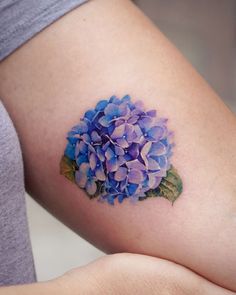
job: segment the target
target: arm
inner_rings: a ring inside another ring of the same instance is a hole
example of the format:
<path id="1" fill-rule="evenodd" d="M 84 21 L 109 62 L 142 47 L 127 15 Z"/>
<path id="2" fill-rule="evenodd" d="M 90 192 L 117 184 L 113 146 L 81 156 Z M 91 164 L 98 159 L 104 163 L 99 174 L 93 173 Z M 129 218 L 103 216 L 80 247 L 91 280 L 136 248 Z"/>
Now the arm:
<path id="1" fill-rule="evenodd" d="M 71 271 L 58 278 L 48 282 L 26 285 L 6 287 L 0 288 L 0 295 L 29 295 L 33 294 L 35 295 L 46 294 L 50 295 L 91 294 L 101 294 L 105 295 L 114 294 L 120 294 L 124 295 L 133 294 L 146 294 L 153 295 L 157 294 L 162 295 L 168 294 L 172 295 L 208 295 L 212 294 L 217 295 L 231 295 L 235 294 L 211 283 L 187 269 L 171 262 L 160 259 L 142 255 L 122 253 L 122 254 L 109 255 L 99 259 L 83 267 Z"/>
<path id="2" fill-rule="evenodd" d="M 25 165 L 27 189 L 42 205 L 75 231 L 98 247 L 108 252 L 133 252 L 156 256 L 177 262 L 192 269 L 212 281 L 222 286 L 236 291 L 235 275 L 236 271 L 236 225 L 235 212 L 236 122 L 235 118 L 217 96 L 169 42 L 131 2 L 123 0 L 96 0 L 89 3 L 65 16 L 22 47 L 0 65 L 0 94 L 17 128 L 21 141 Z M 114 93 L 120 97 L 127 93 L 138 99 L 143 99 L 148 109 L 157 109 L 163 117 L 169 118 L 169 128 L 174 130 L 176 146 L 173 161 L 183 179 L 184 187 L 183 192 L 172 208 L 169 202 L 162 198 L 146 200 L 133 206 L 128 201 L 114 207 L 89 200 L 85 194 L 59 174 L 59 163 L 66 144 L 65 135 L 70 128 L 77 123 L 84 112 L 95 105 L 99 99 L 111 96 Z"/>

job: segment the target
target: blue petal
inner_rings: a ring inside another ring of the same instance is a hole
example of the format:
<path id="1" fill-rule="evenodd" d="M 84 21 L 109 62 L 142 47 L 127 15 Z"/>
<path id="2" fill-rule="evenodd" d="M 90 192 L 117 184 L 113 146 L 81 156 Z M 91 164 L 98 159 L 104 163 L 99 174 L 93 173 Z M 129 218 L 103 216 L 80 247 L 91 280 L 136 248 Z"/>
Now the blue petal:
<path id="1" fill-rule="evenodd" d="M 110 136 L 113 132 L 115 128 L 115 124 L 114 126 L 113 124 L 109 126 L 108 129 L 108 133 Z"/>
<path id="2" fill-rule="evenodd" d="M 88 152 L 88 145 L 82 141 L 81 141 L 77 143 L 76 146 L 75 150 L 77 157 L 80 153 L 85 154 Z"/>
<path id="3" fill-rule="evenodd" d="M 99 120 L 98 122 L 104 127 L 108 127 L 110 124 L 111 119 L 110 116 L 106 115 L 104 116 L 102 116 Z"/>
<path id="4" fill-rule="evenodd" d="M 120 202 L 121 204 L 124 198 L 124 195 L 123 194 L 119 194 L 118 197 L 119 204 Z"/>
<path id="5" fill-rule="evenodd" d="M 90 161 L 88 161 L 88 156 L 83 154 L 81 154 L 81 156 L 80 154 L 76 160 L 76 162 L 78 166 L 82 164 L 82 163 L 86 163 Z"/>
<path id="6" fill-rule="evenodd" d="M 101 181 L 105 181 L 106 179 L 106 178 L 103 167 L 102 166 L 101 164 L 95 171 L 96 178 Z"/>
<path id="7" fill-rule="evenodd" d="M 79 139 L 78 137 L 70 136 L 68 136 L 67 139 L 72 145 L 75 144 L 76 144 Z"/>
<path id="8" fill-rule="evenodd" d="M 81 136 L 81 137 L 84 142 L 88 144 L 92 141 L 91 140 L 89 134 L 86 133 Z"/>
<path id="9" fill-rule="evenodd" d="M 109 103 L 120 104 L 120 102 L 121 102 L 119 98 L 118 98 L 114 95 L 110 97 L 112 98 L 109 99 Z"/>
<path id="10" fill-rule="evenodd" d="M 158 158 L 158 162 L 161 168 L 165 168 L 167 166 L 168 162 L 167 157 L 165 156 L 161 156 L 159 157 Z"/>
<path id="11" fill-rule="evenodd" d="M 96 113 L 94 110 L 89 110 L 85 113 L 84 118 L 85 118 L 89 120 L 90 121 L 92 121 Z"/>
<path id="12" fill-rule="evenodd" d="M 121 102 L 130 102 L 131 98 L 129 95 L 125 95 L 121 100 Z"/>
<path id="13" fill-rule="evenodd" d="M 95 109 L 98 111 L 103 111 L 107 105 L 108 103 L 108 101 L 106 100 L 100 100 L 102 101 L 98 102 Z"/>
<path id="14" fill-rule="evenodd" d="M 106 116 L 114 117 L 115 116 L 119 115 L 119 106 L 113 103 L 109 103 L 105 109 L 104 112 Z"/>
<path id="15" fill-rule="evenodd" d="M 113 172 L 117 171 L 117 170 L 119 167 L 117 158 L 113 157 L 115 158 L 111 158 L 111 159 L 106 161 L 106 167 L 108 172 Z"/>
<path id="16" fill-rule="evenodd" d="M 127 189 L 127 191 L 129 196 L 133 195 L 136 191 L 138 187 L 138 184 L 128 184 Z"/>
<path id="17" fill-rule="evenodd" d="M 95 131 L 92 131 L 91 136 L 92 141 L 96 143 L 101 141 L 101 137 L 100 136 L 97 132 L 98 131 L 93 130 Z"/>
<path id="18" fill-rule="evenodd" d="M 114 197 L 110 195 L 107 197 L 107 200 L 110 205 L 114 205 Z"/>
<path id="19" fill-rule="evenodd" d="M 103 150 L 102 150 L 100 146 L 99 145 L 96 149 L 96 153 L 100 161 L 104 161 L 105 159 L 105 154 Z"/>
<path id="20" fill-rule="evenodd" d="M 75 158 L 75 150 L 74 146 L 69 143 L 67 145 L 64 153 L 66 157 L 67 156 L 69 159 L 74 160 Z"/>
<path id="21" fill-rule="evenodd" d="M 115 157 L 115 154 L 113 150 L 109 147 L 108 147 L 105 153 L 105 157 L 109 160 Z"/>

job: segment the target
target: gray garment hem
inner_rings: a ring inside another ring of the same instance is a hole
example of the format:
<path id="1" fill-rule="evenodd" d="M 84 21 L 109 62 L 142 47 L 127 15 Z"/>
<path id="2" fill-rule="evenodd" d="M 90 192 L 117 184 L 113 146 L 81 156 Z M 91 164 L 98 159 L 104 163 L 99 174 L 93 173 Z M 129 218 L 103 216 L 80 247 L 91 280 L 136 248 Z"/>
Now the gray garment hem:
<path id="1" fill-rule="evenodd" d="M 15 0 L 2 0 L 0 3 L 0 61 L 1 61 L 8 56 L 38 33 L 67 13 L 82 4 L 89 0 L 44 0 L 40 1 L 34 0 L 23 0 L 19 1 Z"/>

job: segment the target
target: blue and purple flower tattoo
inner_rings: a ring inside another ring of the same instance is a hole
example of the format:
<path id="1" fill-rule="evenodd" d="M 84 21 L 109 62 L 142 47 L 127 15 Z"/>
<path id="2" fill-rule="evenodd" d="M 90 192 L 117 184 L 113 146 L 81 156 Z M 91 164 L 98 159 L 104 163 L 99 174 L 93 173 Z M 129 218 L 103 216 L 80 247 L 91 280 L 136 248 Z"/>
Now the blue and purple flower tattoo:
<path id="1" fill-rule="evenodd" d="M 170 161 L 174 144 L 173 141 L 173 132 L 168 131 L 167 126 L 167 119 L 160 118 L 157 114 L 155 110 L 145 111 L 142 101 L 132 102 L 130 96 L 127 95 L 120 99 L 114 96 L 107 100 L 102 100 L 98 102 L 95 108 L 87 111 L 84 116 L 77 125 L 73 127 L 67 135 L 67 145 L 60 163 L 60 172 L 70 180 L 74 182 L 81 188 L 85 190 L 90 198 L 96 198 L 100 201 L 105 201 L 113 205 L 116 198 L 121 203 L 126 197 L 134 201 L 139 200 L 143 200 L 149 197 L 164 197 L 173 203 L 178 197 L 182 191 L 182 182 L 175 168 L 171 165 Z"/>

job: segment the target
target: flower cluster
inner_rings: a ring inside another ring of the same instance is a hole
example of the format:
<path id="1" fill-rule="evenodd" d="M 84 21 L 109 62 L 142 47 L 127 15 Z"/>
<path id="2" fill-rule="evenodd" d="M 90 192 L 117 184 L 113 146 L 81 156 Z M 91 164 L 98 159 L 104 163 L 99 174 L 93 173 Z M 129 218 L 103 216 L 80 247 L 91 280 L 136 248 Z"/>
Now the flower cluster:
<path id="1" fill-rule="evenodd" d="M 166 124 L 167 120 L 158 117 L 155 110 L 145 111 L 142 102 L 131 103 L 130 96 L 126 95 L 121 99 L 113 96 L 108 100 L 102 100 L 96 105 L 95 109 L 88 110 L 84 115 L 79 124 L 72 128 L 67 137 L 68 143 L 65 152 L 65 156 L 71 160 L 76 162 L 75 181 L 79 187 L 84 188 L 90 196 L 99 195 L 100 200 L 107 200 L 110 204 L 114 204 L 114 199 L 118 198 L 118 202 L 122 202 L 124 198 L 131 198 L 135 200 L 144 198 L 149 190 L 157 188 L 170 167 L 170 158 L 172 151 L 171 132 L 168 131 Z"/>

